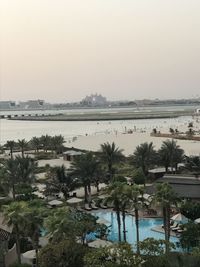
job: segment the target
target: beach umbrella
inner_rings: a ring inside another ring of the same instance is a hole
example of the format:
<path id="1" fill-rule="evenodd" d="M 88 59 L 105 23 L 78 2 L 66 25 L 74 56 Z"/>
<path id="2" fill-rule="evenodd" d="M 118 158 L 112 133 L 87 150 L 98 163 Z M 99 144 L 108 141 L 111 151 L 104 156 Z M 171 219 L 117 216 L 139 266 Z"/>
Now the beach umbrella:
<path id="1" fill-rule="evenodd" d="M 78 204 L 84 201 L 83 200 L 83 199 L 78 198 L 74 197 L 67 200 L 68 205 L 69 204 Z"/>
<path id="2" fill-rule="evenodd" d="M 200 222 L 200 218 L 197 218 L 194 222 L 199 224 Z"/>
<path id="3" fill-rule="evenodd" d="M 97 221 L 98 224 L 106 224 L 104 225 L 108 224 L 111 224 L 111 222 L 103 218 L 99 218 Z"/>
<path id="4" fill-rule="evenodd" d="M 63 202 L 59 200 L 53 200 L 47 203 L 51 206 L 59 206 L 63 204 Z"/>
<path id="5" fill-rule="evenodd" d="M 112 242 L 105 240 L 97 239 L 89 243 L 88 244 L 89 247 L 94 248 L 107 247 L 112 245 Z"/>
<path id="6" fill-rule="evenodd" d="M 181 223 L 185 224 L 183 223 L 188 223 L 189 219 L 182 214 L 180 213 L 177 214 L 172 217 L 171 218 L 172 221 L 175 221 Z"/>
<path id="7" fill-rule="evenodd" d="M 35 250 L 30 250 L 28 251 L 27 251 L 24 253 L 22 255 L 24 259 L 28 259 L 32 260 L 32 259 L 36 258 L 36 254 Z"/>

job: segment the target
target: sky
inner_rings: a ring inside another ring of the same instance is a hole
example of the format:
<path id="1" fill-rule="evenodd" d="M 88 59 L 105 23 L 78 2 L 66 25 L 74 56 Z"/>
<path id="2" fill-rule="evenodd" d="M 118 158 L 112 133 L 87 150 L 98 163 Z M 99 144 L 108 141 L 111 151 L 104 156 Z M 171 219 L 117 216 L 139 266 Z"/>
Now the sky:
<path id="1" fill-rule="evenodd" d="M 154 99 L 187 98 L 200 97 L 200 0 L 194 0 L 47 0 L 0 0 L 0 100 L 13 100 L 42 99 L 52 102 L 63 102 L 78 101 L 92 93 L 100 93 L 110 100 L 129 100 L 149 98 Z"/>

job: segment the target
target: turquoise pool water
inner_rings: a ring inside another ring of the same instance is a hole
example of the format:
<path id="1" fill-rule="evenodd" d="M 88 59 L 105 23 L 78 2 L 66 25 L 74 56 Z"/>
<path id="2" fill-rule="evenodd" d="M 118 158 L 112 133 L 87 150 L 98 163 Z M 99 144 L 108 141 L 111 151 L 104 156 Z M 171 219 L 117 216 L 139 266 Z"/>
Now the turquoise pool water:
<path id="1" fill-rule="evenodd" d="M 159 218 L 150 218 L 146 219 L 140 219 L 139 221 L 139 225 L 140 241 L 150 237 L 157 239 L 164 239 L 164 234 L 153 231 L 151 229 L 158 225 L 159 225 L 163 224 L 163 220 Z M 109 226 L 110 231 L 109 234 L 108 239 L 112 241 L 118 241 L 118 229 L 117 225 L 116 214 L 115 212 L 105 211 L 98 211 L 92 214 L 106 220 L 110 222 L 110 228 Z M 126 218 L 127 241 L 127 242 L 133 245 L 135 245 L 136 239 L 136 234 L 135 219 L 132 215 L 127 215 Z M 178 245 L 179 239 L 175 237 L 171 237 L 170 240 L 172 242 L 176 245 Z"/>

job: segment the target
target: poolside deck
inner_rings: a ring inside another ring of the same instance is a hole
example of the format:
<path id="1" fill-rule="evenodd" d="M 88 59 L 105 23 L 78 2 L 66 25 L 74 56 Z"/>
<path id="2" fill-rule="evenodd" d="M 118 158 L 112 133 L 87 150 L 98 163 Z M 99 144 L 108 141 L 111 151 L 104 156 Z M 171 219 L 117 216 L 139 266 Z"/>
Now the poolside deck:
<path id="1" fill-rule="evenodd" d="M 151 230 L 156 232 L 164 234 L 164 230 L 161 225 L 158 225 L 158 226 L 151 228 Z M 171 231 L 170 231 L 170 236 L 174 237 L 178 237 L 179 236 L 175 233 L 177 232 Z"/>

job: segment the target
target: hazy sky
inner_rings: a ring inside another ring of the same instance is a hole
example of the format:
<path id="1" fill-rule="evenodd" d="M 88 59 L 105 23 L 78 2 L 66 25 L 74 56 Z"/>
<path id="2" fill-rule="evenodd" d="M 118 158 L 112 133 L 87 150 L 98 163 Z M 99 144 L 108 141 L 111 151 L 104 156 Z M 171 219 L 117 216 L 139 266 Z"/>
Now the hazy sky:
<path id="1" fill-rule="evenodd" d="M 109 99 L 127 99 L 189 97 L 200 96 L 200 0 L 0 0 L 0 67 L 0 85 L 1 100 L 11 99 L 16 100 L 41 98 L 53 102 L 60 102 L 81 100 L 86 94 L 98 92 L 103 94 Z"/>

